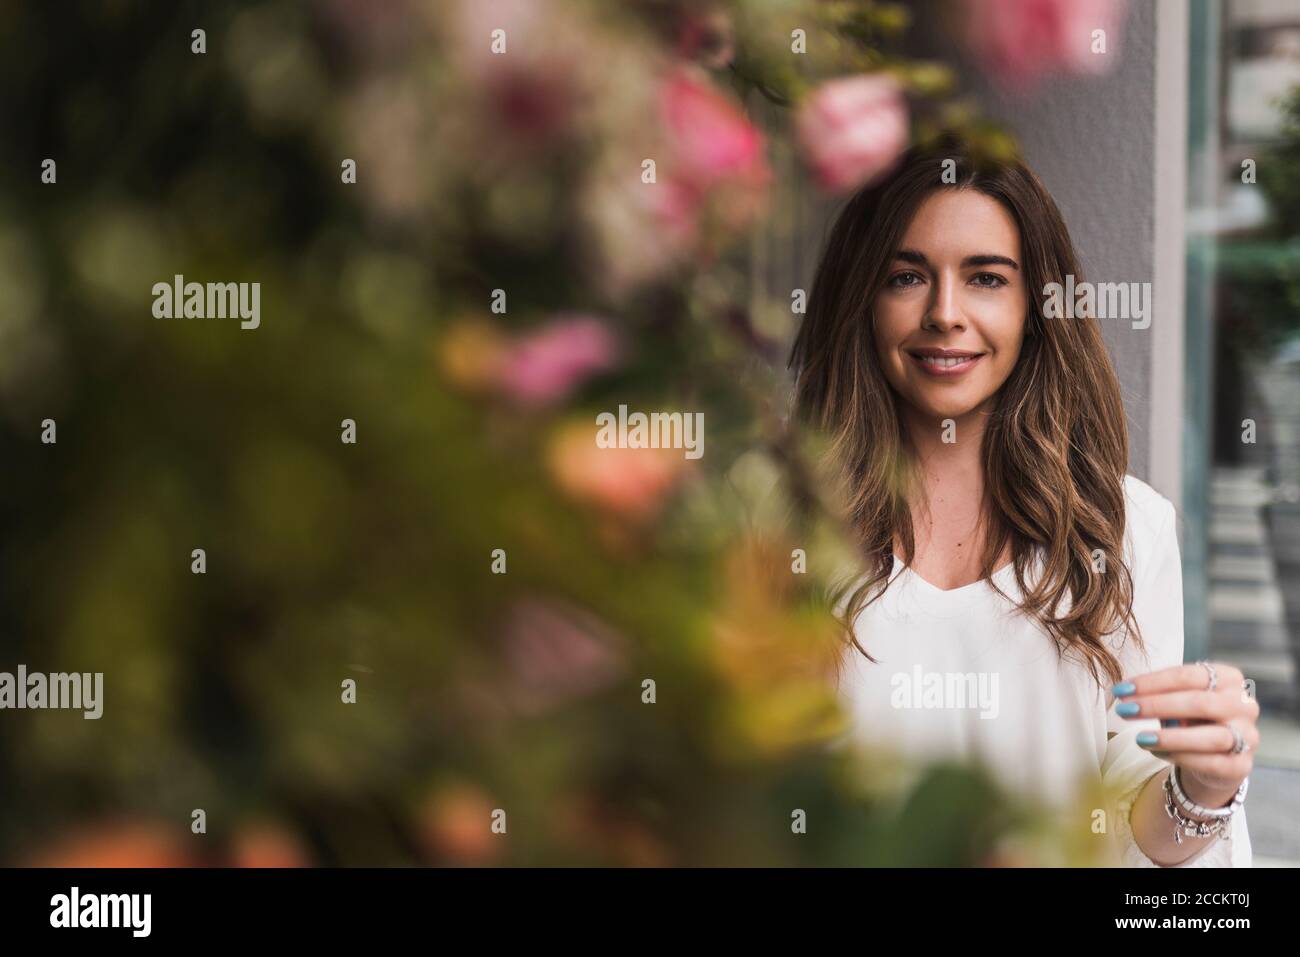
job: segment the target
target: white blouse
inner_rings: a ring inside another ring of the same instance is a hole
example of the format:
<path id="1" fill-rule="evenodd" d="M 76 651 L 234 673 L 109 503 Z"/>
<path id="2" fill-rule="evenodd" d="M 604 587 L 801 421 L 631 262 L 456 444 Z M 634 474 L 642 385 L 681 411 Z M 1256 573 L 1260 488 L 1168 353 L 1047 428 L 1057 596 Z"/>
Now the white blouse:
<path id="1" fill-rule="evenodd" d="M 837 745 L 891 751 L 904 758 L 926 760 L 955 759 L 982 763 L 1009 788 L 1071 815 L 1090 834 L 1103 831 L 1109 859 L 1127 866 L 1158 866 L 1140 851 L 1129 827 L 1129 811 L 1144 783 L 1168 763 L 1136 744 L 1137 733 L 1160 728 L 1158 719 L 1132 720 L 1115 715 L 1109 683 L 1100 690 L 1083 664 L 1061 658 L 1047 634 L 983 581 L 946 591 L 929 584 L 895 558 L 894 574 L 884 594 L 860 613 L 854 625 L 859 642 L 878 661 L 875 665 L 849 646 L 838 692 L 852 723 Z M 1183 618 L 1181 570 L 1173 504 L 1140 480 L 1127 476 L 1125 552 L 1134 583 L 1134 613 L 1147 649 L 1144 657 L 1122 632 L 1112 639 L 1125 678 L 1183 663 Z M 1180 866 L 1251 867 L 1252 854 L 1243 807 L 1234 816 L 1230 840 L 1216 839 Z M 1113 798 L 1104 816 L 1088 812 L 1082 795 L 1100 783 Z M 1019 598 L 1013 567 L 1007 565 L 992 577 L 1007 594 Z"/>

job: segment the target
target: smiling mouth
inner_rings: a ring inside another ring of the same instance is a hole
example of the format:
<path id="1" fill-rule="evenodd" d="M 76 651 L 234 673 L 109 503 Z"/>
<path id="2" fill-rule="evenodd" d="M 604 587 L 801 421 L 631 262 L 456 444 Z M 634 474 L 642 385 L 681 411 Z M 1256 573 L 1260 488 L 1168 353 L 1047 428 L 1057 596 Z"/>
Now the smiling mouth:
<path id="1" fill-rule="evenodd" d="M 958 375 L 972 368 L 986 354 L 955 350 L 925 349 L 908 352 L 909 356 L 918 367 L 929 374 L 944 376 Z"/>

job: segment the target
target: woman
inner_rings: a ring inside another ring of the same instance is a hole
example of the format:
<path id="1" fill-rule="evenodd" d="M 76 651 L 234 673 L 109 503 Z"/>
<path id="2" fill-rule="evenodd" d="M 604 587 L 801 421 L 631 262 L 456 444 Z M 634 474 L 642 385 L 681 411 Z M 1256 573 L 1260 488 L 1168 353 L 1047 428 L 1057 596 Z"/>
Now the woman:
<path id="1" fill-rule="evenodd" d="M 1012 787 L 1062 806 L 1097 779 L 1115 799 L 1108 815 L 1087 814 L 1077 825 L 1116 838 L 1122 861 L 1133 866 L 1250 866 L 1251 852 L 1242 802 L 1258 741 L 1257 706 L 1237 668 L 1218 662 L 1184 664 L 1180 564 L 1173 505 L 1127 471 L 1127 435 L 1120 389 L 1095 318 L 1063 318 L 1045 306 L 1049 284 L 1083 281 L 1065 223 L 1039 179 L 1019 161 L 979 167 L 957 147 L 909 152 L 885 180 L 862 190 L 843 209 L 830 235 L 790 362 L 797 372 L 796 405 L 802 418 L 829 432 L 868 573 L 847 587 L 840 606 L 850 638 L 839 676 L 840 693 L 855 721 L 855 739 L 921 758 L 958 757 L 982 761 Z"/>

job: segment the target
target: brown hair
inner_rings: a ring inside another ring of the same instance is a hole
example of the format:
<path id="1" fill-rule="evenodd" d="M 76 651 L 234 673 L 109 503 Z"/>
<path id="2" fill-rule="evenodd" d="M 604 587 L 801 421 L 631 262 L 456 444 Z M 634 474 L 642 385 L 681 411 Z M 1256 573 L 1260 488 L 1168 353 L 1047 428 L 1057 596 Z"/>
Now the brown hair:
<path id="1" fill-rule="evenodd" d="M 985 478 L 983 580 L 990 580 L 999 557 L 1010 547 L 1023 612 L 1036 620 L 1062 653 L 1082 659 L 1097 682 L 1103 672 L 1114 682 L 1122 677 L 1116 656 L 1102 639 L 1124 626 L 1142 644 L 1132 612 L 1132 577 L 1123 559 L 1127 433 L 1120 388 L 1095 318 L 1046 319 L 1036 292 L 1070 274 L 1082 282 L 1077 256 L 1062 217 L 1042 182 L 1019 160 L 982 162 L 949 141 L 934 149 L 912 148 L 884 180 L 860 190 L 841 211 L 829 236 L 789 362 L 796 369 L 795 404 L 799 418 L 829 433 L 831 457 L 844 486 L 848 519 L 866 563 L 866 575 L 848 597 L 841 620 L 850 642 L 872 662 L 853 629 L 859 613 L 887 589 L 897 540 L 909 565 L 915 546 L 908 495 L 915 469 L 904 431 L 899 398 L 882 373 L 873 339 L 871 304 L 882 287 L 907 226 L 924 199 L 938 189 L 973 189 L 1003 204 L 1018 225 L 1030 302 L 1020 358 L 996 397 L 981 446 Z M 1106 574 L 1093 570 L 1093 552 L 1104 554 Z M 1028 582 L 1036 553 L 1042 557 L 1042 574 Z M 955 160 L 955 175 L 943 182 L 944 160 Z"/>

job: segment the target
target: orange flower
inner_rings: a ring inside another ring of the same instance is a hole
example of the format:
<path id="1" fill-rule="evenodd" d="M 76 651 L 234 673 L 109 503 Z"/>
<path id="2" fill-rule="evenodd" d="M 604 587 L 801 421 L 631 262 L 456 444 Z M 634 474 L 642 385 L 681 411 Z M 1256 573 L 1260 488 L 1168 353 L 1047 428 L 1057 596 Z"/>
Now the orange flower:
<path id="1" fill-rule="evenodd" d="M 444 787 L 432 795 L 419 815 L 420 841 L 426 853 L 437 863 L 464 866 L 495 864 L 504 852 L 506 836 L 491 831 L 493 806 L 485 793 L 472 784 L 453 784 Z"/>
<path id="2" fill-rule="evenodd" d="M 634 519 L 645 519 L 656 513 L 667 493 L 683 476 L 687 462 L 681 449 L 663 448 L 601 448 L 596 443 L 596 426 L 574 423 L 562 428 L 552 440 L 548 455 L 548 466 L 557 484 L 570 496 L 622 516 Z"/>
<path id="3" fill-rule="evenodd" d="M 462 319 L 453 324 L 436 346 L 437 358 L 443 373 L 450 383 L 467 391 L 476 392 L 491 388 L 496 381 L 506 347 L 505 338 L 489 323 L 479 319 Z"/>
<path id="4" fill-rule="evenodd" d="M 183 832 L 167 824 L 155 821 L 128 821 L 103 823 L 74 828 L 55 840 L 52 845 L 34 854 L 27 862 L 27 866 L 58 868 L 163 868 L 199 866 L 200 862 L 194 854 L 183 846 Z"/>
<path id="5" fill-rule="evenodd" d="M 279 825 L 268 823 L 257 823 L 242 828 L 235 837 L 231 863 L 233 867 L 250 868 L 294 868 L 310 866 L 311 862 L 307 851 L 297 837 Z"/>

